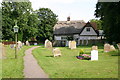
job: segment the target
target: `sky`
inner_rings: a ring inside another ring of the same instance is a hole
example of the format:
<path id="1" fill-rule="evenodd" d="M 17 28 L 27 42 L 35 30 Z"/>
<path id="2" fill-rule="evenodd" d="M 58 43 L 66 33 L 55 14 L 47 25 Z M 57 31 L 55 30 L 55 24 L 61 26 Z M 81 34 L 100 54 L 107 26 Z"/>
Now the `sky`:
<path id="1" fill-rule="evenodd" d="M 85 20 L 83 21 L 87 22 L 91 19 L 94 19 L 95 18 L 94 13 L 96 4 L 98 0 L 30 0 L 31 3 L 32 1 L 32 6 L 34 10 L 41 8 L 49 8 L 57 15 L 58 15 L 59 22 L 60 21 L 66 21 L 68 16 L 70 16 L 71 20 Z"/>
<path id="2" fill-rule="evenodd" d="M 94 13 L 96 4 L 98 0 L 29 0 L 32 4 L 32 8 L 35 10 L 41 8 L 50 8 L 57 16 L 58 14 L 58 20 L 61 21 L 66 21 L 68 16 L 70 16 L 71 20 L 85 20 L 83 21 L 87 22 L 91 19 L 94 19 L 95 18 Z M 1 3 L 3 1 L 1 0 L 0 0 Z"/>

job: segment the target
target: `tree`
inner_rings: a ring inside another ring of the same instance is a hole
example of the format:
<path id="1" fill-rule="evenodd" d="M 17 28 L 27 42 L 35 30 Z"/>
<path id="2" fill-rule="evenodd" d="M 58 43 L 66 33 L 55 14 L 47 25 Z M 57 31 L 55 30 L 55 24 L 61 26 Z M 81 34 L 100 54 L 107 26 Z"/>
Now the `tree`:
<path id="1" fill-rule="evenodd" d="M 19 26 L 18 39 L 18 40 L 25 41 L 34 36 L 36 35 L 34 34 L 38 31 L 36 30 L 37 24 L 38 22 L 36 21 L 37 19 L 35 15 L 33 14 L 33 10 L 31 6 L 31 2 L 28 1 L 30 0 L 26 0 L 26 2 L 14 2 L 11 0 L 7 0 L 3 2 L 2 3 L 2 29 L 3 35 L 2 39 L 9 40 L 14 40 L 14 35 L 13 28 L 15 24 L 16 19 L 17 21 L 17 25 Z M 31 23 L 34 22 L 34 24 Z"/>
<path id="2" fill-rule="evenodd" d="M 120 2 L 98 2 L 96 5 L 95 15 L 96 17 L 100 17 L 100 18 L 103 22 L 103 27 L 104 25 L 103 29 L 105 33 L 105 35 L 107 39 L 110 43 L 114 41 L 116 42 L 120 42 L 120 36 L 119 38 L 120 30 L 120 26 L 119 28 L 120 24 L 120 14 L 119 16 L 120 12 L 120 9 L 119 11 L 120 7 Z"/>
<path id="3" fill-rule="evenodd" d="M 38 38 L 37 39 L 41 41 L 44 41 L 46 39 L 52 40 L 53 36 L 53 28 L 57 21 L 57 15 L 52 12 L 54 11 L 52 11 L 48 8 L 40 8 L 40 9 L 35 11 L 38 16 L 39 23 L 38 28 L 38 33 L 39 31 L 38 36 Z"/>
<path id="4" fill-rule="evenodd" d="M 91 19 L 90 22 L 96 22 L 97 24 L 97 28 L 98 30 L 102 30 L 103 29 L 102 24 L 102 20 L 95 19 Z"/>

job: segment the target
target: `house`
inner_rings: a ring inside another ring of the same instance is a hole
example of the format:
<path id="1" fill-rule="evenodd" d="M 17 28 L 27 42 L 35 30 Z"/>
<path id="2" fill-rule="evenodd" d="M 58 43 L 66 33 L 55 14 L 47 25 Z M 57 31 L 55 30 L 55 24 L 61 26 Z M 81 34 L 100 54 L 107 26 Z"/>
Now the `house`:
<path id="1" fill-rule="evenodd" d="M 98 39 L 99 33 L 97 29 L 97 24 L 93 22 L 88 22 L 86 23 L 82 20 L 74 20 L 74 21 L 72 20 L 71 22 L 70 17 L 69 18 L 68 16 L 67 21 L 58 21 L 56 25 L 54 27 L 54 40 L 59 41 L 61 41 L 67 44 L 68 42 L 68 40 L 75 40 L 77 43 L 77 45 L 82 44 L 84 44 L 85 40 L 87 45 L 88 44 L 88 40 L 94 40 Z M 82 42 L 79 41 L 83 40 L 82 41 Z"/>

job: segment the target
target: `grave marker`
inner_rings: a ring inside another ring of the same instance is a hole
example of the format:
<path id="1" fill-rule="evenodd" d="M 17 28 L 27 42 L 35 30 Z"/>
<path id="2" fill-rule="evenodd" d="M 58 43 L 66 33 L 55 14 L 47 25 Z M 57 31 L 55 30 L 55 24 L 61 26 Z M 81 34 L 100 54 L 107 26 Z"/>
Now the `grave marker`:
<path id="1" fill-rule="evenodd" d="M 91 60 L 98 60 L 98 50 L 92 50 L 91 53 Z"/>
<path id="2" fill-rule="evenodd" d="M 48 39 L 46 40 L 45 41 L 45 48 L 47 48 L 51 49 L 52 47 L 52 41 L 51 43 Z"/>
<path id="3" fill-rule="evenodd" d="M 76 49 L 76 41 L 69 41 L 69 48 L 72 49 Z"/>
<path id="4" fill-rule="evenodd" d="M 106 43 L 105 45 L 104 43 L 104 52 L 109 52 L 110 50 L 110 44 Z"/>
<path id="5" fill-rule="evenodd" d="M 61 52 L 59 48 L 55 48 L 54 47 L 53 52 L 54 57 L 61 56 Z"/>

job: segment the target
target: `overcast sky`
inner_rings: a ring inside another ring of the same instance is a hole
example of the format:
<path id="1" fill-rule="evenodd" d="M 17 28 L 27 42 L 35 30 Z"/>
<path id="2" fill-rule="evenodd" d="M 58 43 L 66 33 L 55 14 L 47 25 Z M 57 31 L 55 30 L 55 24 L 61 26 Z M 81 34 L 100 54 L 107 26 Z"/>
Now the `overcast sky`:
<path id="1" fill-rule="evenodd" d="M 32 1 L 32 6 L 34 10 L 41 8 L 50 8 L 57 16 L 58 14 L 58 18 L 60 22 L 61 21 L 67 20 L 67 17 L 70 16 L 71 18 L 71 20 L 84 20 L 86 22 L 90 20 L 91 19 L 95 18 L 94 13 L 96 4 L 98 0 L 30 0 L 31 3 Z M 0 0 L 1 3 L 3 1 L 1 0 Z"/>
<path id="2" fill-rule="evenodd" d="M 91 19 L 95 18 L 94 13 L 96 4 L 98 0 L 29 0 L 32 2 L 32 6 L 34 10 L 41 8 L 50 8 L 54 13 L 58 15 L 58 18 L 61 22 L 61 20 L 64 21 L 62 20 L 67 20 L 67 17 L 70 16 L 71 18 L 71 20 L 84 20 L 86 22 L 90 20 Z"/>

